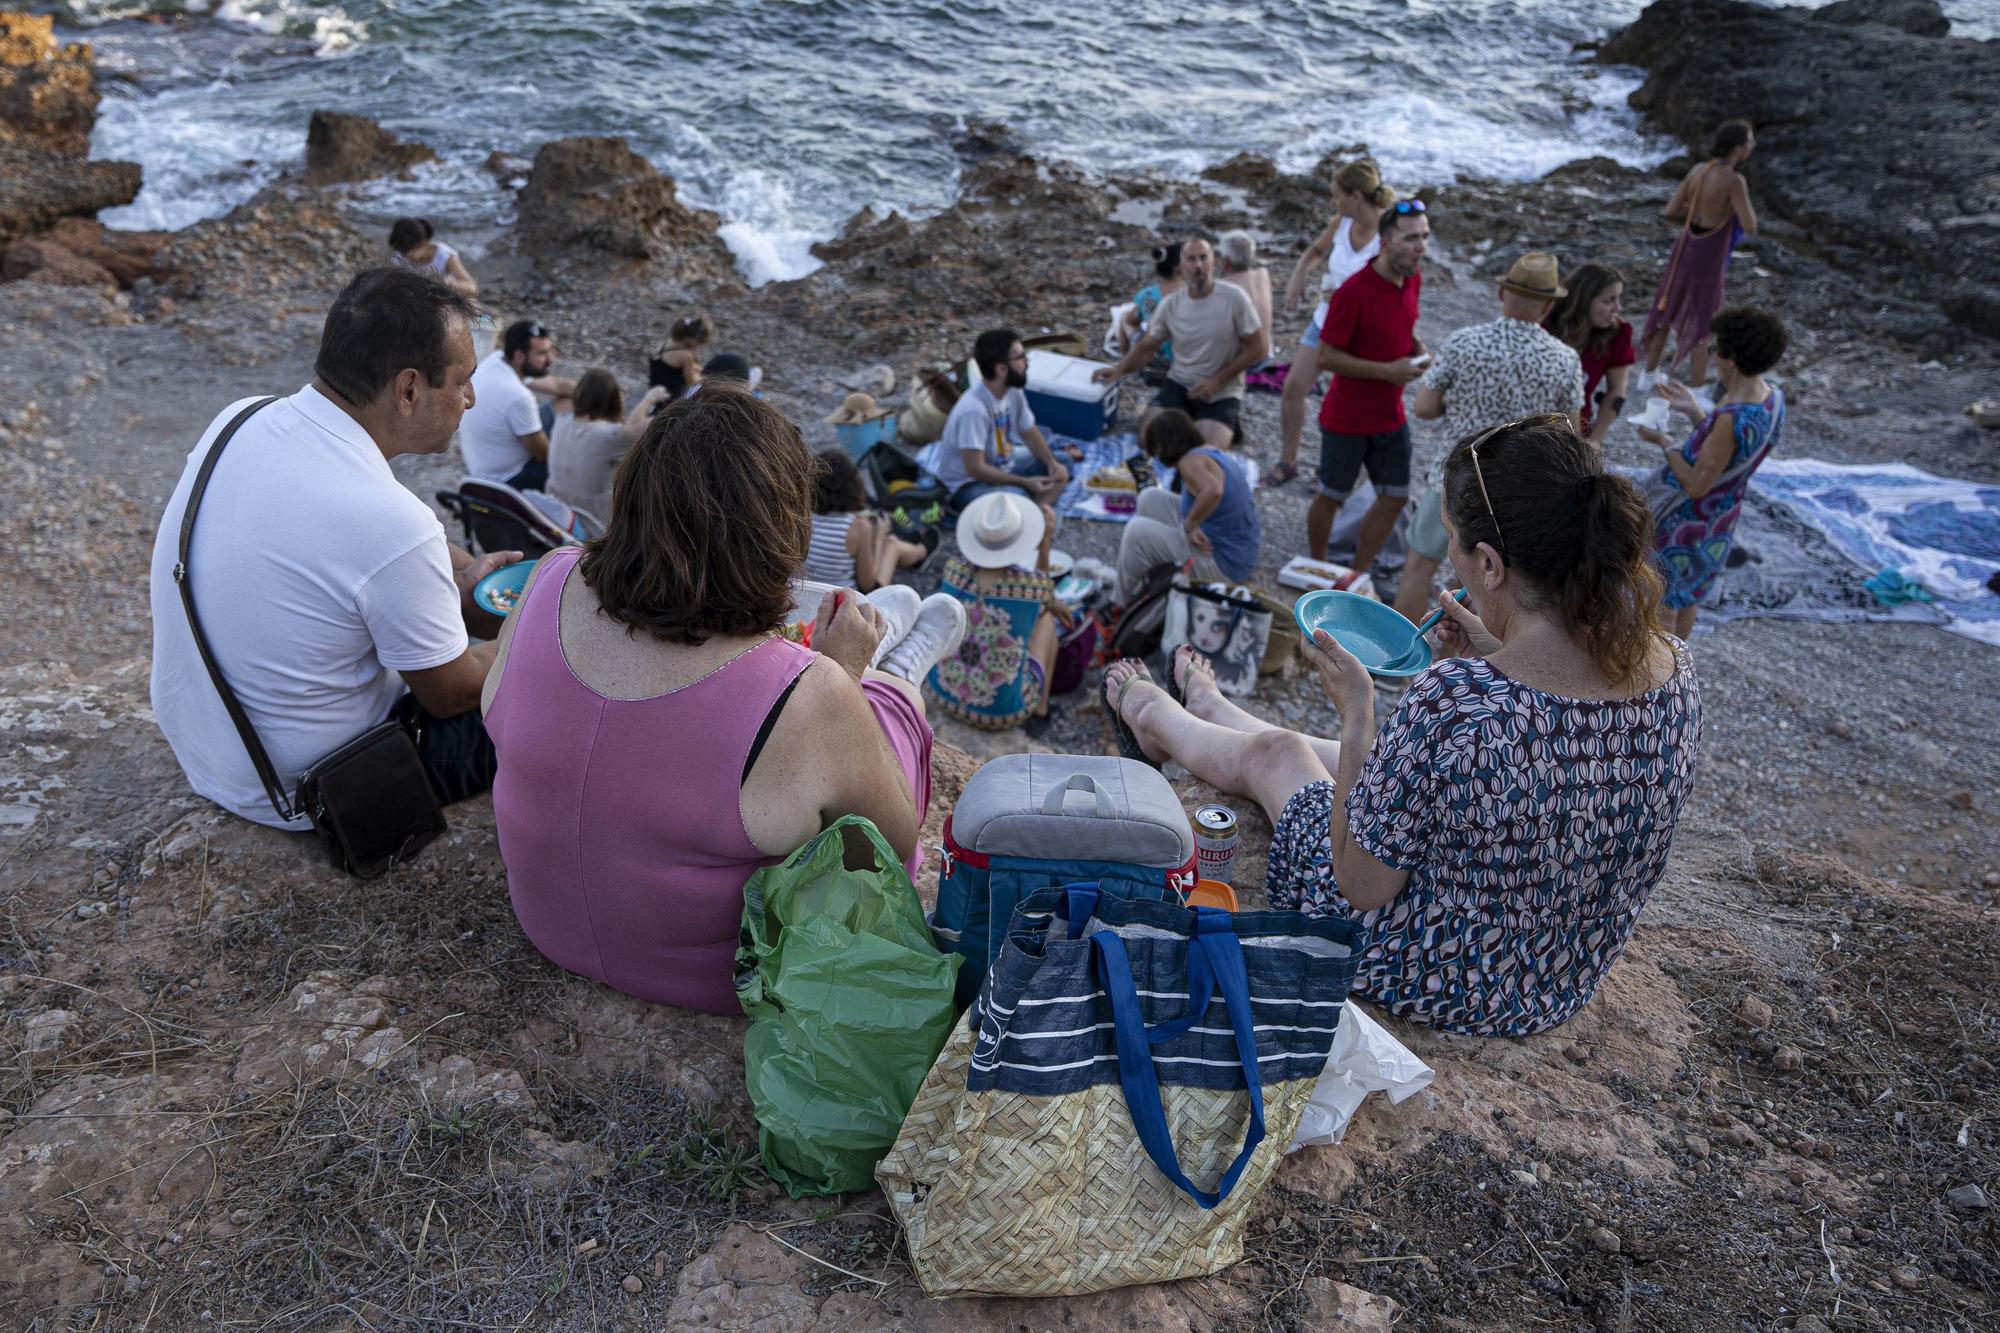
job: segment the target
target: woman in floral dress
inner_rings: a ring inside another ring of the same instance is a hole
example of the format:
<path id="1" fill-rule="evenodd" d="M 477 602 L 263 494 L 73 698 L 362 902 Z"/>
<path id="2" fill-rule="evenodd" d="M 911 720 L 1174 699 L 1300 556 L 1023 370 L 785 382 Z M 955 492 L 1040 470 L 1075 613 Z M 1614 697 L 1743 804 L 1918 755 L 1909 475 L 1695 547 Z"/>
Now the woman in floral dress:
<path id="1" fill-rule="evenodd" d="M 927 691 L 942 711 L 974 726 L 998 731 L 1048 714 L 1050 677 L 1058 644 L 1058 619 L 1068 614 L 1057 599 L 1047 570 L 1052 532 L 1041 507 L 1012 491 L 997 491 L 977 498 L 962 511 L 955 534 L 961 554 L 946 562 L 940 590 L 963 601 L 968 626 L 956 652 L 940 661 L 926 681 Z"/>
<path id="2" fill-rule="evenodd" d="M 1654 628 L 1661 581 L 1650 559 L 1649 516 L 1635 486 L 1612 474 L 1561 414 L 1501 426 L 1461 440 L 1444 465 L 1442 514 L 1451 562 L 1469 593 L 1466 607 L 1446 596 L 1440 646 L 1449 656 L 1420 674 L 1378 733 L 1372 680 L 1361 663 L 1321 630 L 1310 654 L 1339 713 L 1338 741 L 1271 727 L 1217 692 L 1198 655 L 1177 653 L 1170 695 L 1134 661 L 1112 664 L 1106 695 L 1149 759 L 1175 759 L 1212 786 L 1257 800 L 1274 825 L 1265 890 L 1272 907 L 1356 917 L 1370 932 L 1354 990 L 1396 1015 L 1464 1034 L 1523 1035 L 1556 1027 L 1583 1008 L 1621 952 L 1664 867 L 1693 776 L 1701 713 L 1691 660 L 1682 645 Z"/>
<path id="3" fill-rule="evenodd" d="M 1686 385 L 1669 381 L 1662 389 L 1670 404 L 1695 426 L 1689 437 L 1677 445 L 1663 433 L 1640 426 L 1640 436 L 1663 448 L 1664 466 L 1648 478 L 1646 488 L 1656 522 L 1655 549 L 1666 584 L 1662 603 L 1674 612 L 1674 633 L 1683 640 L 1693 632 L 1697 607 L 1726 565 L 1743 496 L 1754 472 L 1780 441 L 1785 414 L 1784 394 L 1763 379 L 1785 350 L 1787 335 L 1778 317 L 1757 307 L 1736 307 L 1715 316 L 1706 345 L 1714 357 L 1724 389 L 1720 403 L 1705 415 Z"/>

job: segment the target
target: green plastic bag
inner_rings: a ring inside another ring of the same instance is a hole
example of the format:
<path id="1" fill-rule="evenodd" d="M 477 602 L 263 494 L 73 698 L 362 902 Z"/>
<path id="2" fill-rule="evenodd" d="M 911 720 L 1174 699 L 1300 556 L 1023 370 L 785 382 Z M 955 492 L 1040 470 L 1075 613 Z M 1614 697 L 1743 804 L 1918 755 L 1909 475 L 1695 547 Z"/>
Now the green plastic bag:
<path id="1" fill-rule="evenodd" d="M 954 989 L 960 958 L 937 951 L 914 886 L 895 853 L 868 819 L 851 815 L 833 824 L 782 863 L 758 871 L 745 885 L 743 926 L 735 976 L 738 999 L 751 1021 L 744 1041 L 746 1083 L 760 1127 L 759 1142 L 765 1170 L 795 1197 L 872 1189 L 874 1166 L 893 1144 L 906 1113 L 955 1020 Z"/>

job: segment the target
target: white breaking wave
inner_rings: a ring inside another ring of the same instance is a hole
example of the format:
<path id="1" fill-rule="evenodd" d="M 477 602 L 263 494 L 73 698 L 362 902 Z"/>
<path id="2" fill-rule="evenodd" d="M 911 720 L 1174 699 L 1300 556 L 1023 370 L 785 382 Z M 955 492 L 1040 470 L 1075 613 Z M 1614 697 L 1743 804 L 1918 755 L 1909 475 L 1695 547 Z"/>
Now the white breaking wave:
<path id="1" fill-rule="evenodd" d="M 352 49 L 368 39 L 368 25 L 343 13 L 326 13 L 318 6 L 290 0 L 223 0 L 213 11 L 214 18 L 277 36 L 312 37 L 317 55 L 334 56 Z"/>

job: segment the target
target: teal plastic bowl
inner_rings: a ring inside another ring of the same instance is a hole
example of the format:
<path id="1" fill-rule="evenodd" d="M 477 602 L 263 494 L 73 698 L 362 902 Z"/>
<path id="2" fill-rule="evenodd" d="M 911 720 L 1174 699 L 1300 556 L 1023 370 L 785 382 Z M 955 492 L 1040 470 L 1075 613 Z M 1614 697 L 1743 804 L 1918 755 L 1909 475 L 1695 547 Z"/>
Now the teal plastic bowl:
<path id="1" fill-rule="evenodd" d="M 1416 626 L 1390 606 L 1368 596 L 1337 590 L 1319 590 L 1307 593 L 1295 605 L 1295 619 L 1308 642 L 1316 630 L 1325 629 L 1373 674 L 1390 677 L 1414 676 L 1432 663 L 1432 652 L 1428 640 L 1418 639 L 1414 651 L 1409 651 Z"/>
<path id="2" fill-rule="evenodd" d="M 505 618 L 518 604 L 521 593 L 537 561 L 527 560 L 504 566 L 490 573 L 479 581 L 473 589 L 473 599 L 476 605 L 490 613 Z M 496 593 L 500 596 L 503 600 L 496 600 Z"/>

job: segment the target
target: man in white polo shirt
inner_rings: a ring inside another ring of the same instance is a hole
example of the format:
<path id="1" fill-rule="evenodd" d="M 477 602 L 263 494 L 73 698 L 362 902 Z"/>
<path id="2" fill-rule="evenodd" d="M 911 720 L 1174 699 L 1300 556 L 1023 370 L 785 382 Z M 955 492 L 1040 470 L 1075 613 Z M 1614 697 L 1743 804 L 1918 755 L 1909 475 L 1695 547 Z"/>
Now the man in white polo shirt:
<path id="1" fill-rule="evenodd" d="M 553 345 L 545 327 L 535 321 L 522 320 L 506 328 L 501 346 L 482 359 L 471 381 L 476 401 L 465 413 L 459 432 L 460 446 L 468 475 L 501 481 L 519 490 L 544 490 L 547 482 L 548 427 L 536 398 L 538 392 L 562 399 L 574 395 L 574 380 L 548 374 L 553 358 Z"/>
<path id="2" fill-rule="evenodd" d="M 419 755 L 441 800 L 455 800 L 490 787 L 494 757 L 477 710 L 494 645 L 469 642 L 469 623 L 495 633 L 498 624 L 471 606 L 470 588 L 487 573 L 521 554 L 501 551 L 476 560 L 450 545 L 435 514 L 390 471 L 393 457 L 445 451 L 473 397 L 472 304 L 465 296 L 413 269 L 364 270 L 340 293 L 326 318 L 312 384 L 253 413 L 218 458 L 196 516 L 188 564 L 192 590 L 210 648 L 285 784 L 330 752 L 392 715 L 414 727 Z M 307 828 L 303 818 L 286 825 L 273 809 L 199 654 L 173 577 L 182 518 L 194 478 L 222 426 L 255 400 L 246 398 L 223 409 L 194 448 L 162 518 L 150 567 L 154 641 L 150 701 L 159 724 L 195 790 L 247 819 L 279 827 Z"/>

